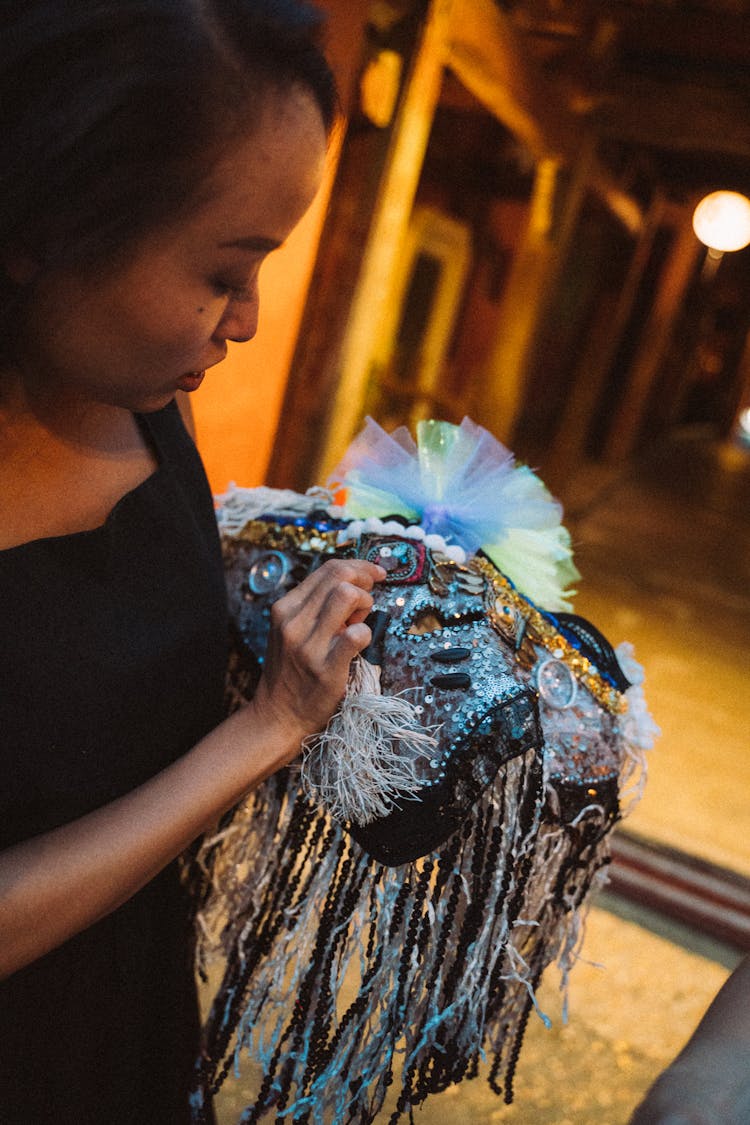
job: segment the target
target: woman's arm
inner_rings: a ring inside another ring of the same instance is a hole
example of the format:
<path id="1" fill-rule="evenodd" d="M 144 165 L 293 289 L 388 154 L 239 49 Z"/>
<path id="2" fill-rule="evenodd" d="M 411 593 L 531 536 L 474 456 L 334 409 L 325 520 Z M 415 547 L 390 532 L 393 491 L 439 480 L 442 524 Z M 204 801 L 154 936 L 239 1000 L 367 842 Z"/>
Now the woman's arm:
<path id="1" fill-rule="evenodd" d="M 685 1047 L 658 1079 L 632 1117 L 630 1125 L 748 1125 L 750 1121 L 750 956 L 741 963 L 724 984 Z"/>
<path id="2" fill-rule="evenodd" d="M 0 977 L 13 973 L 118 907 L 154 876 L 241 797 L 298 754 L 302 739 L 322 728 L 344 693 L 350 661 L 369 642 L 370 632 L 364 621 L 372 605 L 371 588 L 385 574 L 380 568 L 364 562 L 339 560 L 327 563 L 273 607 L 271 636 L 264 673 L 253 701 L 221 724 L 184 756 L 134 791 L 78 820 L 13 847 L 0 854 Z"/>

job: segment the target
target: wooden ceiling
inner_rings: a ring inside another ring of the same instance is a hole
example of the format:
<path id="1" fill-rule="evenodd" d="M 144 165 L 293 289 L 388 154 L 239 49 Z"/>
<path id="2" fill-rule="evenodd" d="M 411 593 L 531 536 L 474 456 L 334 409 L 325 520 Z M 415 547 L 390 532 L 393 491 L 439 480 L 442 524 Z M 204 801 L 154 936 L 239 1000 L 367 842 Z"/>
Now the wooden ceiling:
<path id="1" fill-rule="evenodd" d="M 599 154 L 625 187 L 637 195 L 658 185 L 675 199 L 689 199 L 698 193 L 723 187 L 750 193 L 750 3 L 738 0 L 526 0 L 496 0 L 562 104 L 597 138 Z"/>

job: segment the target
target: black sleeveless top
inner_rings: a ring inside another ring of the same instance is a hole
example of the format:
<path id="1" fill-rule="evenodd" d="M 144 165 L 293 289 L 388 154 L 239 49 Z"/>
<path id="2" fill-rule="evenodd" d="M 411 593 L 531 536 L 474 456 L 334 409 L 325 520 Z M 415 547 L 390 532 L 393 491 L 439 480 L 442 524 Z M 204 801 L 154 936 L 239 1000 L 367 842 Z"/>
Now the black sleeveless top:
<path id="1" fill-rule="evenodd" d="M 120 500 L 101 529 L 40 540 L 0 552 L 0 849 L 80 817 L 139 785 L 190 748 L 221 720 L 227 637 L 226 600 L 217 530 L 209 488 L 197 453 L 174 405 L 137 419 L 159 462 L 153 475 Z M 0 1122 L 4 1125 L 171 1125 L 188 1120 L 185 1093 L 198 1037 L 188 905 L 174 863 L 119 910 L 0 984 Z"/>

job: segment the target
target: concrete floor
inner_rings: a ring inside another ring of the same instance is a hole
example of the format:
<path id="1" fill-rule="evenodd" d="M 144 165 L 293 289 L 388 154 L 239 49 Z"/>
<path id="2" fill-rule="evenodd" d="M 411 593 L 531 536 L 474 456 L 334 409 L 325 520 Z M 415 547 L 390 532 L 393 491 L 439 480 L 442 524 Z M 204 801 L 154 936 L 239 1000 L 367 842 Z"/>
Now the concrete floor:
<path id="1" fill-rule="evenodd" d="M 750 450 L 713 442 L 697 431 L 688 431 L 663 444 L 616 479 L 574 480 L 566 507 L 582 576 L 575 610 L 594 621 L 613 643 L 630 639 L 646 672 L 646 696 L 663 734 L 651 756 L 648 785 L 643 800 L 628 823 L 632 831 L 750 876 L 750 718 Z"/>
<path id="2" fill-rule="evenodd" d="M 687 433 L 666 444 L 625 474 L 591 473 L 571 482 L 566 507 L 582 579 L 576 607 L 615 643 L 630 639 L 647 674 L 647 696 L 663 734 L 652 756 L 646 796 L 627 824 L 638 833 L 750 875 L 750 756 L 747 752 L 750 632 L 750 453 Z M 590 914 L 583 957 L 571 976 L 570 1023 L 562 1025 L 556 971 L 548 970 L 539 998 L 554 1024 L 548 1032 L 537 1018 L 531 1020 L 517 1075 L 515 1105 L 505 1108 L 480 1077 L 429 1100 L 414 1116 L 423 1125 L 624 1125 L 650 1083 L 679 1049 L 736 960 L 736 955 L 672 927 L 657 925 L 644 912 L 603 895 Z M 217 1104 L 220 1125 L 233 1125 L 254 1092 L 251 1077 L 224 1089 Z"/>

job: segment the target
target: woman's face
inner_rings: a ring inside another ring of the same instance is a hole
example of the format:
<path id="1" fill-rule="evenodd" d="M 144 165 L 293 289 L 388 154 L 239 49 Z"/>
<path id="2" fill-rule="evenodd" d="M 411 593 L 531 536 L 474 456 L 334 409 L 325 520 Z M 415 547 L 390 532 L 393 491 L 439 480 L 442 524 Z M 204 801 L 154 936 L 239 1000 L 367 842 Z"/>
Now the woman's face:
<path id="1" fill-rule="evenodd" d="M 188 216 L 145 237 L 123 265 L 110 271 L 70 270 L 41 277 L 24 325 L 20 368 L 26 390 L 82 403 L 102 403 L 139 411 L 155 410 L 166 404 L 178 390 L 195 390 L 205 370 L 223 360 L 228 341 L 249 341 L 256 332 L 259 306 L 258 274 L 265 257 L 284 241 L 311 203 L 321 181 L 326 149 L 325 129 L 315 99 L 300 87 L 289 91 L 269 93 L 258 127 L 247 137 L 238 141 L 216 167 L 203 202 Z"/>

